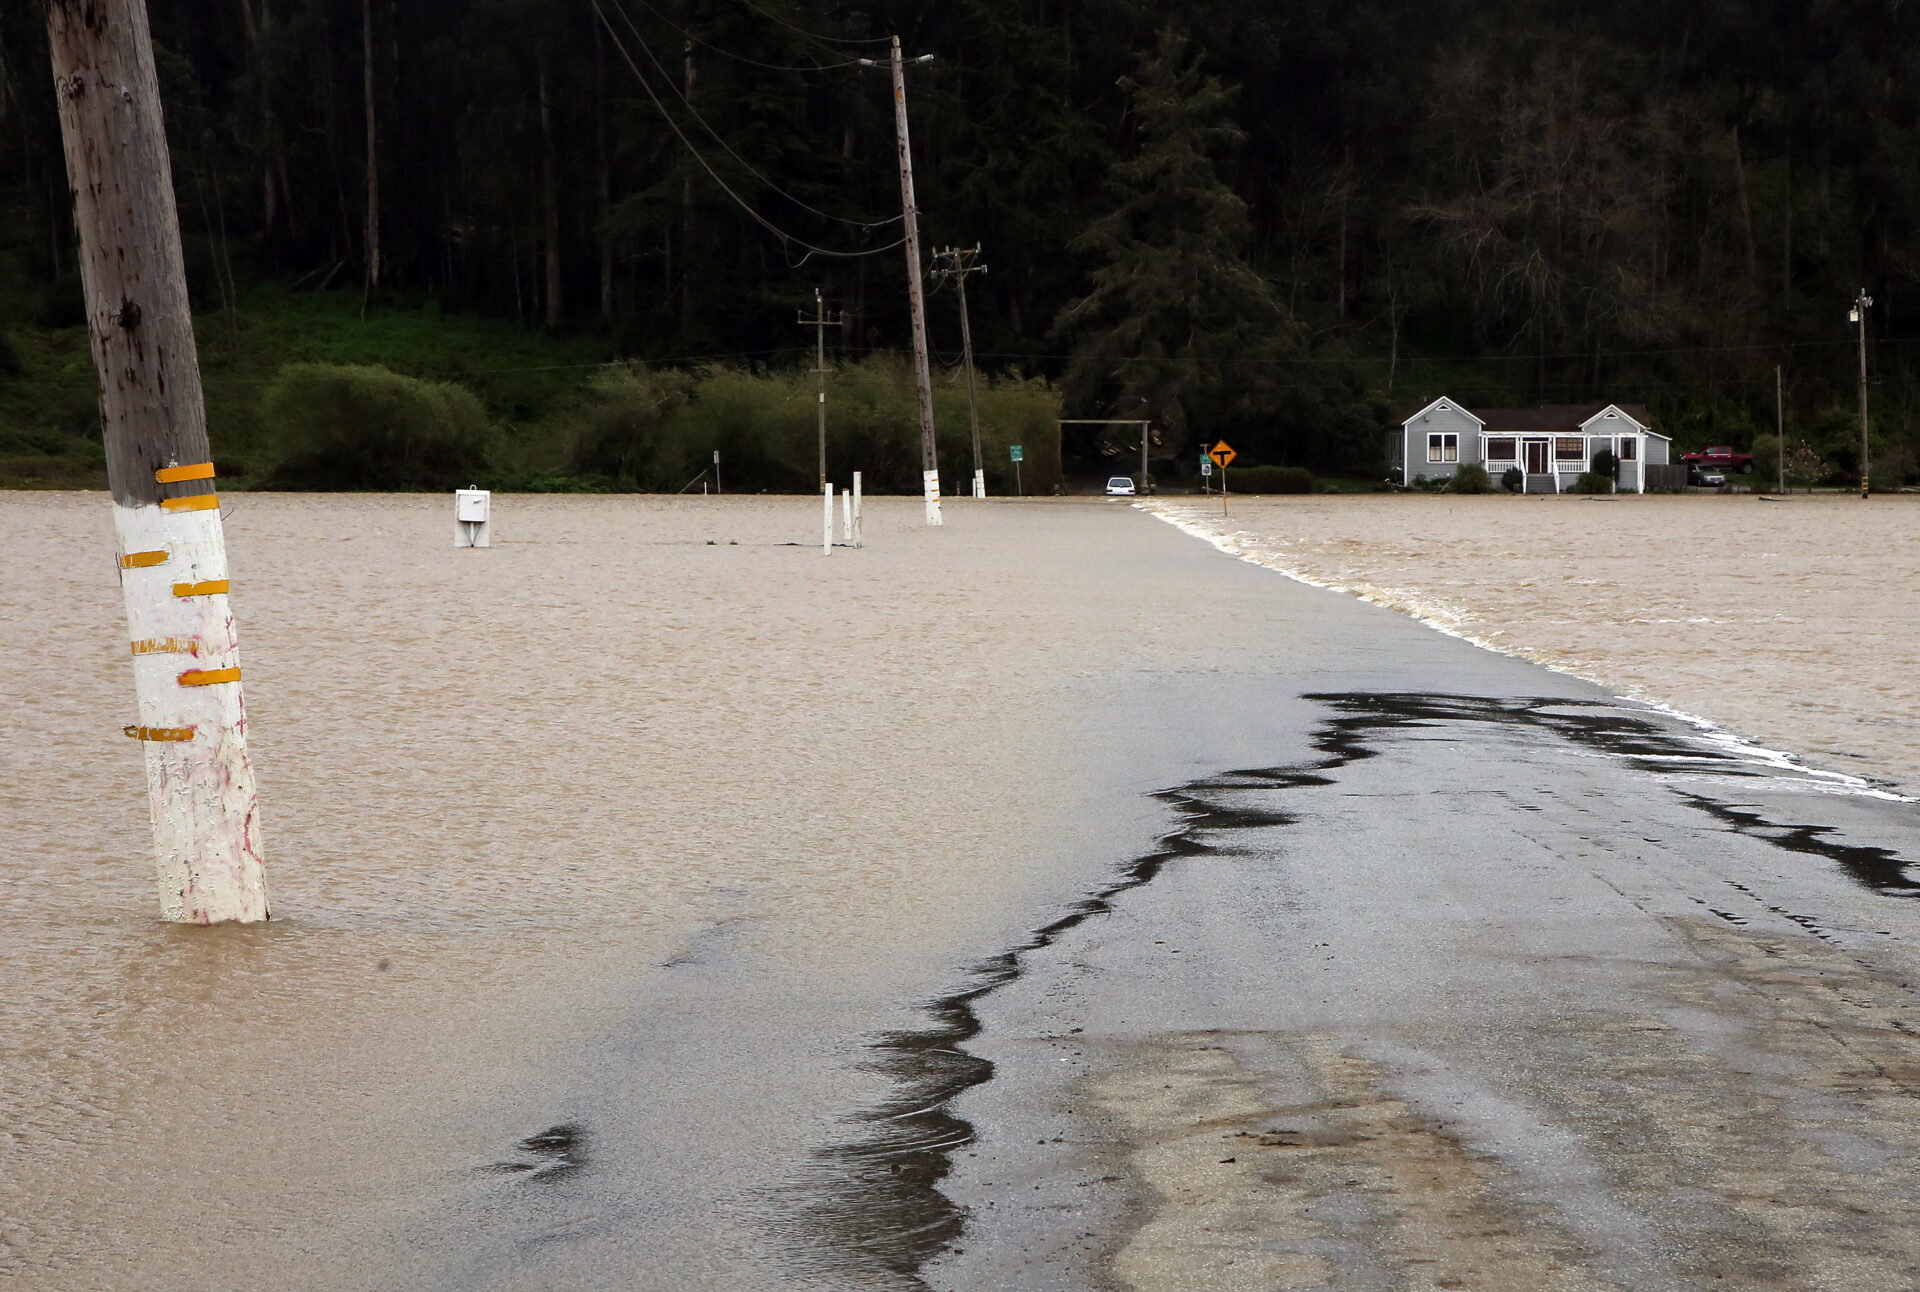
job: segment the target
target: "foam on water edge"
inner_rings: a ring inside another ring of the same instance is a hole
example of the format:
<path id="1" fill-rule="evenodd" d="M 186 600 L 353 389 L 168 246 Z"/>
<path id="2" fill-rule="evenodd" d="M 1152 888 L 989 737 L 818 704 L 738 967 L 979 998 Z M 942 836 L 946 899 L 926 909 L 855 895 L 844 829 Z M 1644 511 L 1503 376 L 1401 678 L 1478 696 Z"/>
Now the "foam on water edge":
<path id="1" fill-rule="evenodd" d="M 1791 752 L 1760 745 L 1703 716 L 1684 711 L 1662 701 L 1621 689 L 1617 683 L 1563 662 L 1546 659 L 1465 631 L 1466 613 L 1442 602 L 1426 600 L 1407 590 L 1386 589 L 1363 581 L 1343 583 L 1326 580 L 1280 561 L 1275 555 L 1249 551 L 1241 539 L 1257 539 L 1245 531 L 1223 532 L 1157 502 L 1139 501 L 1131 505 L 1226 554 L 1311 587 L 1341 593 L 1403 614 L 1436 631 L 1509 658 L 1521 659 L 1554 672 L 1604 687 L 1631 702 L 1689 725 L 1705 742 L 1740 760 L 1800 778 L 1808 789 L 1901 802 L 1920 801 L 1874 784 L 1864 777 L 1810 766 Z"/>

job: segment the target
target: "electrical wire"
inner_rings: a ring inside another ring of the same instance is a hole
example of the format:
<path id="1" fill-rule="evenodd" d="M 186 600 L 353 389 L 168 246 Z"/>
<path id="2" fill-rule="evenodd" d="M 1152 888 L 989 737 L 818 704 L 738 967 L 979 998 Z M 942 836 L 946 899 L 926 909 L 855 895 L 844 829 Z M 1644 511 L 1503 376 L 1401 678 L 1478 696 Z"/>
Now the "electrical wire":
<path id="1" fill-rule="evenodd" d="M 800 208 L 825 219 L 869 230 L 900 222 L 905 218 L 901 215 L 878 220 L 857 220 L 825 212 L 798 198 L 777 185 L 740 156 L 717 130 L 704 119 L 688 97 L 674 82 L 672 75 L 653 52 L 636 25 L 618 0 L 609 0 L 633 33 L 633 37 L 690 116 L 745 170 L 767 188 L 785 198 Z"/>
<path id="2" fill-rule="evenodd" d="M 726 182 L 686 136 L 653 89 L 626 48 L 598 0 L 591 0 L 594 11 L 613 40 L 615 46 L 658 111 L 688 151 L 726 195 L 753 220 L 786 244 L 802 247 L 808 253 L 797 262 L 789 262 L 789 268 L 797 268 L 813 255 L 841 259 L 852 259 L 883 253 L 906 244 L 905 236 L 883 247 L 860 251 L 840 251 L 817 246 L 786 232 L 761 215 Z"/>
<path id="3" fill-rule="evenodd" d="M 1796 350 L 1855 345 L 1853 339 L 1829 341 L 1761 342 L 1747 344 L 1601 351 L 1602 360 L 1625 358 L 1763 351 L 1791 353 Z M 1224 358 L 1212 360 L 1183 359 L 1171 356 L 1124 356 L 1103 362 L 1130 363 L 1196 364 L 1206 362 L 1227 366 L 1300 365 L 1352 365 L 1381 362 L 1380 356 L 1320 356 L 1275 358 Z M 1570 352 L 1543 356 L 1527 353 L 1438 356 L 1412 355 L 1404 361 L 1410 364 L 1533 362 L 1543 357 L 1548 360 L 1592 360 L 1592 352 Z M 978 358 L 1067 361 L 1077 357 L 1071 353 L 999 352 L 975 352 Z M 1920 338 L 1880 338 L 1873 345 L 1920 345 Z"/>
<path id="4" fill-rule="evenodd" d="M 658 21 L 690 42 L 701 46 L 730 59 L 766 70 L 781 72 L 803 72 L 826 71 L 858 65 L 858 59 L 850 58 L 835 63 L 802 65 L 778 65 L 764 62 L 734 52 L 710 42 L 673 22 L 659 9 L 646 0 L 638 0 Z"/>
<path id="5" fill-rule="evenodd" d="M 778 15 L 763 9 L 751 0 L 740 0 L 744 7 L 800 35 L 825 46 L 833 44 L 886 44 L 892 40 L 892 36 L 872 37 L 825 37 L 809 31 Z"/>

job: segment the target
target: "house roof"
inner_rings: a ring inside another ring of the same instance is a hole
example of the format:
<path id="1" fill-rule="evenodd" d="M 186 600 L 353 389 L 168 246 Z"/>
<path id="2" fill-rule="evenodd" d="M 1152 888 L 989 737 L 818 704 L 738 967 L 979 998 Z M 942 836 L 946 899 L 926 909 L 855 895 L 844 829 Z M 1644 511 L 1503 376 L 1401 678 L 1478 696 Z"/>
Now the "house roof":
<path id="1" fill-rule="evenodd" d="M 1464 405 L 1446 396 L 1442 396 L 1428 401 L 1423 404 L 1409 407 L 1395 415 L 1395 422 L 1403 426 L 1436 407 L 1442 405 L 1462 412 L 1476 420 L 1481 420 Z"/>
<path id="2" fill-rule="evenodd" d="M 1579 434 L 1584 424 L 1610 408 L 1616 408 L 1643 427 L 1649 426 L 1650 418 L 1644 404 L 1599 403 L 1575 405 L 1545 405 L 1534 408 L 1485 408 L 1473 410 L 1489 433 L 1534 433 Z"/>
<path id="3" fill-rule="evenodd" d="M 1671 439 L 1651 429 L 1650 416 L 1645 404 L 1596 403 L 1573 405 L 1543 405 L 1532 408 L 1471 408 L 1444 396 L 1395 413 L 1395 423 L 1404 427 L 1437 406 L 1443 405 L 1456 409 L 1481 423 L 1483 432 L 1490 434 L 1580 434 L 1585 425 L 1609 410 L 1616 410 L 1633 420 L 1647 434 L 1664 440 Z"/>

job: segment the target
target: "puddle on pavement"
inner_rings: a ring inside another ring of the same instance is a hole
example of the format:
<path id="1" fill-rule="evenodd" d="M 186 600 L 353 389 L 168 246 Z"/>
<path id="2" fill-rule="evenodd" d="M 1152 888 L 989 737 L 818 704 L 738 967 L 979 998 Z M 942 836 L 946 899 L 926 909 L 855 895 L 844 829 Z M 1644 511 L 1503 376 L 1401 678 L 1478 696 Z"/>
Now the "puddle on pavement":
<path id="1" fill-rule="evenodd" d="M 1020 976 L 1025 954 L 1048 946 L 1091 917 L 1110 912 L 1121 894 L 1152 882 L 1171 861 L 1220 851 L 1209 839 L 1222 833 L 1292 825 L 1298 816 L 1279 810 L 1230 805 L 1220 798 L 1246 791 L 1288 791 L 1332 786 L 1343 766 L 1379 755 L 1381 741 L 1403 734 L 1479 725 L 1529 729 L 1612 758 L 1650 775 L 1736 777 L 1791 782 L 1802 778 L 1707 743 L 1666 719 L 1613 702 L 1396 693 L 1321 693 L 1304 696 L 1330 710 L 1308 738 L 1317 756 L 1297 765 L 1224 772 L 1154 795 L 1172 809 L 1178 824 L 1152 850 L 1123 868 L 1112 883 L 1077 901 L 1019 944 L 974 965 L 958 990 L 926 1004 L 927 1026 L 880 1035 L 872 1041 L 867 1066 L 892 1081 L 894 1095 L 848 1119 L 855 1130 L 847 1141 L 818 1152 L 812 1173 L 786 1196 L 799 1196 L 794 1259 L 812 1273 L 852 1281 L 923 1287 L 917 1270 L 959 1240 L 967 1214 L 939 1190 L 958 1150 L 974 1140 L 974 1128 L 949 1107 L 959 1094 L 992 1078 L 995 1066 L 961 1048 L 982 1031 L 974 1003 Z M 1836 863 L 1857 881 L 1880 892 L 1906 892 L 1920 887 L 1904 873 L 1911 863 L 1882 848 L 1848 845 L 1829 838 L 1834 828 L 1772 822 L 1754 808 L 1730 806 L 1687 788 L 1679 796 L 1732 831 Z"/>
<path id="2" fill-rule="evenodd" d="M 526 1181 L 547 1181 L 580 1170 L 587 1162 L 586 1136 L 583 1127 L 574 1122 L 560 1123 L 522 1140 L 517 1144 L 518 1158 L 494 1163 L 480 1169 L 483 1173 L 513 1176 Z"/>

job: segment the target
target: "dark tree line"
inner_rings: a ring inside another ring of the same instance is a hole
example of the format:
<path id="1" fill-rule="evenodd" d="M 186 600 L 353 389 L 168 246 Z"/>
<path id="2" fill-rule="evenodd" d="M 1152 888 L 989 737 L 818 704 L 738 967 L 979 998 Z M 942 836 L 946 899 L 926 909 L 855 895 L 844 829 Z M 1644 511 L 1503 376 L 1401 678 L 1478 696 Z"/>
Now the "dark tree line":
<path id="1" fill-rule="evenodd" d="M 975 343 L 989 366 L 1068 375 L 1078 412 L 1148 410 L 1190 436 L 1235 428 L 1267 460 L 1363 468 L 1384 406 L 1443 388 L 1466 400 L 1648 399 L 1673 427 L 1736 437 L 1770 423 L 1773 366 L 1783 364 L 1802 418 L 1850 396 L 1846 302 L 1860 285 L 1874 295 L 1875 372 L 1889 435 L 1903 428 L 1920 276 L 1920 46 L 1913 9 L 1894 0 L 1420 0 L 1198 0 L 1172 7 L 1135 0 L 875 0 L 361 0 L 150 0 L 200 310 L 233 306 L 258 281 L 364 294 L 369 309 L 420 296 L 558 332 L 601 331 L 610 352 L 666 361 L 714 354 L 779 358 L 806 345 L 793 318 L 824 285 L 850 351 L 900 346 L 907 337 L 902 253 L 825 256 L 886 248 L 899 235 L 892 106 L 885 74 L 852 61 L 885 58 L 885 36 L 938 60 L 907 73 L 926 242 L 982 244 L 992 273 L 973 289 Z M 59 322 L 78 294 L 41 6 L 22 0 L 0 9 L 0 287 Z M 954 348 L 953 301 L 934 298 L 935 344 Z"/>

